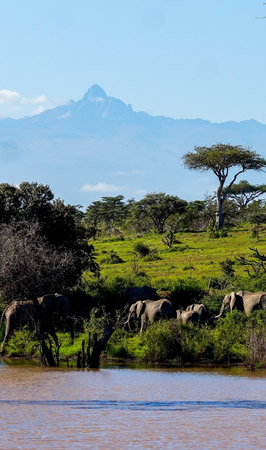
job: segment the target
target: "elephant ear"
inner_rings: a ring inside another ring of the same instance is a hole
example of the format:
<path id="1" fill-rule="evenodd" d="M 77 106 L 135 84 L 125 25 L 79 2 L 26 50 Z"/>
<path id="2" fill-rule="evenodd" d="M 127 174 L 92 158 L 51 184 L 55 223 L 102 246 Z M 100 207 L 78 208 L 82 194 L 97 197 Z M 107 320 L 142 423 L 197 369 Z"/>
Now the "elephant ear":
<path id="1" fill-rule="evenodd" d="M 242 297 L 233 292 L 230 295 L 230 309 L 231 311 L 236 308 L 236 309 L 241 310 L 243 310 L 243 301 Z"/>
<path id="2" fill-rule="evenodd" d="M 145 310 L 146 306 L 146 303 L 143 301 L 139 301 L 135 304 L 137 305 L 136 308 L 136 313 L 138 318 L 142 315 Z"/>

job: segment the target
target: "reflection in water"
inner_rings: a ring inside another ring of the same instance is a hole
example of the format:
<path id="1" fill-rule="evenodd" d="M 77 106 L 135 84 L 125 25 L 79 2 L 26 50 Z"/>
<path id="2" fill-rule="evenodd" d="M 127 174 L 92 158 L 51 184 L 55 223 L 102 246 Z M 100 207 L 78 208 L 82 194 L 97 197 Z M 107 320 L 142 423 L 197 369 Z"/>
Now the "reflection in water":
<path id="1" fill-rule="evenodd" d="M 7 449 L 21 448 L 26 449 L 106 448 L 110 449 L 153 448 L 207 448 L 265 448 L 266 390 L 266 378 L 257 376 L 254 378 L 235 376 L 235 372 L 208 370 L 156 370 L 108 369 L 85 371 L 54 369 L 44 369 L 37 367 L 21 367 L 0 365 L 0 448 Z"/>

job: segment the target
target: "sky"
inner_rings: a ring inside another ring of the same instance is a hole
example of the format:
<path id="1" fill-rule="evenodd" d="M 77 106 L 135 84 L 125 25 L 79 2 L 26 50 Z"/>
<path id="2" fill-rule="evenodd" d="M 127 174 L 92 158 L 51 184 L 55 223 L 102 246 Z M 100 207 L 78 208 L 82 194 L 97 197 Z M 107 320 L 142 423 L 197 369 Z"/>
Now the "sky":
<path id="1" fill-rule="evenodd" d="M 131 104 L 136 111 L 145 111 L 153 115 L 162 115 L 178 118 L 200 118 L 216 122 L 232 120 L 239 121 L 253 118 L 266 124 L 265 98 L 266 94 L 266 19 L 256 19 L 266 14 L 266 5 L 257 0 L 96 0 L 47 0 L 43 2 L 32 0 L 1 0 L 0 33 L 0 117 L 19 117 L 36 113 L 66 102 L 70 99 L 78 100 L 90 86 L 96 83 L 103 87 L 107 94 Z"/>

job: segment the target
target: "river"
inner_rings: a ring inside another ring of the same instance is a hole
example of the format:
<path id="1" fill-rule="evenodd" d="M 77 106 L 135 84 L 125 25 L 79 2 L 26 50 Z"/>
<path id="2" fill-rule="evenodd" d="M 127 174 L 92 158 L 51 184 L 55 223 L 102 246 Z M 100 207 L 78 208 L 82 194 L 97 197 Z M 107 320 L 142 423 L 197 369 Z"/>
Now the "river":
<path id="1" fill-rule="evenodd" d="M 246 373 L 239 369 L 168 369 L 164 368 L 138 369 L 123 367 L 109 367 L 98 370 L 51 369 L 29 366 L 17 366 L 0 364 L 0 449 L 132 449 L 137 448 L 170 449 L 174 448 L 191 449 L 266 449 L 266 374 Z"/>

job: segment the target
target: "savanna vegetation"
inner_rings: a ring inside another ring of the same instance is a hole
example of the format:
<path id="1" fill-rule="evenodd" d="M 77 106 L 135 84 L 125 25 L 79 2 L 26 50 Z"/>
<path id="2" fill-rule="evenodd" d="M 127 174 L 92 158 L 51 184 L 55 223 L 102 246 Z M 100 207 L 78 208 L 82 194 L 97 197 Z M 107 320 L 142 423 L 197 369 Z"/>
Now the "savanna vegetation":
<path id="1" fill-rule="evenodd" d="M 32 183 L 23 183 L 18 187 L 0 184 L 0 252 L 1 256 L 0 275 L 0 312 L 15 298 L 36 298 L 50 292 L 61 292 L 70 298 L 74 320 L 75 342 L 66 331 L 64 321 L 55 315 L 54 322 L 60 345 L 60 357 L 70 364 L 82 347 L 87 349 L 90 338 L 92 347 L 93 334 L 100 340 L 107 322 L 113 325 L 104 355 L 114 358 L 135 358 L 148 361 L 171 361 L 179 364 L 207 362 L 220 363 L 244 363 L 252 368 L 266 366 L 266 310 L 254 311 L 251 315 L 235 310 L 216 320 L 225 294 L 242 290 L 257 292 L 266 290 L 266 205 L 263 199 L 266 185 L 250 185 L 245 179 L 236 184 L 237 176 L 249 169 L 260 170 L 266 166 L 266 161 L 248 149 L 221 144 L 210 148 L 198 148 L 185 156 L 186 166 L 192 169 L 215 170 L 220 182 L 216 194 L 197 201 L 188 202 L 176 196 L 163 193 L 150 193 L 138 202 L 133 199 L 126 201 L 123 196 L 105 197 L 90 204 L 84 213 L 78 206 L 65 205 L 63 201 L 55 199 L 49 187 Z M 139 335 L 139 325 L 132 333 L 124 328 L 129 305 L 125 293 L 128 287 L 152 286 L 160 296 L 169 299 L 176 309 L 185 310 L 191 303 L 202 303 L 207 307 L 209 319 L 205 324 L 181 323 L 174 319 L 148 323 L 143 334 Z M 40 344 L 33 329 L 27 326 L 14 332 L 6 346 L 7 356 L 35 357 L 40 354 Z M 239 166 L 226 188 L 225 183 L 231 169 Z M 55 351 L 52 343 L 44 337 L 51 352 Z M 4 334 L 4 325 L 0 330 L 0 341 Z M 238 162 L 239 151 L 242 159 Z"/>

